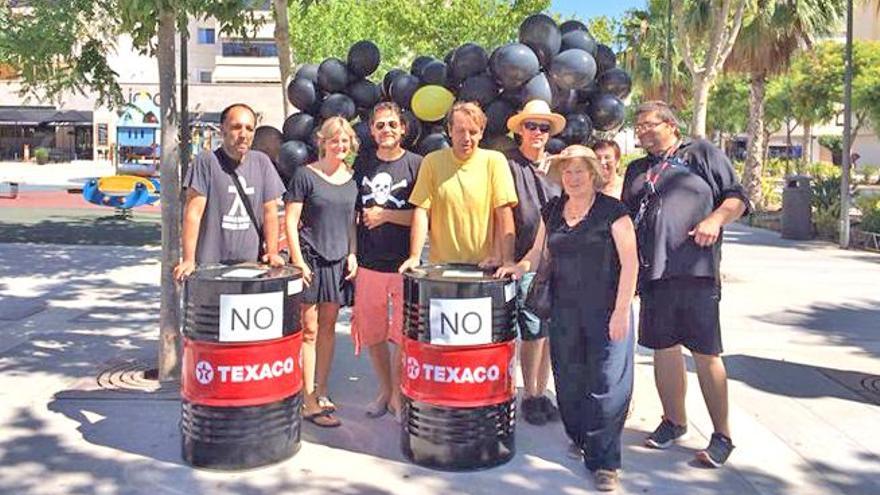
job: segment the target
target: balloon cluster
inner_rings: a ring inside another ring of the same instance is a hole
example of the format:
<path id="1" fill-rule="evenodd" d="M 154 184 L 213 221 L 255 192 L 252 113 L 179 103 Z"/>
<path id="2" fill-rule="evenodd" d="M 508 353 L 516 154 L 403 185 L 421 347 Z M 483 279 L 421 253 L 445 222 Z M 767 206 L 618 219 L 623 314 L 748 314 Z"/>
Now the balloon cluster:
<path id="1" fill-rule="evenodd" d="M 367 79 L 380 66 L 379 48 L 369 40 L 359 41 L 350 47 L 346 61 L 330 57 L 319 64 L 302 65 L 287 88 L 288 99 L 301 111 L 290 116 L 283 124 L 284 141 L 279 162 L 279 173 L 288 177 L 294 168 L 316 158 L 315 134 L 323 119 L 338 115 L 351 121 L 358 120 L 354 127 L 364 149 L 373 145 L 368 122 L 370 109 L 381 100 L 395 101 L 402 109 L 406 127 L 402 146 L 423 155 L 449 145 L 444 119 L 454 101 L 476 101 L 485 111 L 488 121 L 482 146 L 493 149 L 505 149 L 515 145 L 506 128 L 506 120 L 532 99 L 544 99 L 555 112 L 565 115 L 567 124 L 563 132 L 548 143 L 547 150 L 554 154 L 568 144 L 588 144 L 595 132 L 613 132 L 622 125 L 624 118 L 624 100 L 631 91 L 631 77 L 623 70 L 616 67 L 616 58 L 610 47 L 596 42 L 582 22 L 571 20 L 558 25 L 546 14 L 534 14 L 520 24 L 518 41 L 495 48 L 491 54 L 477 44 L 467 43 L 452 50 L 441 60 L 428 56 L 417 56 L 408 71 L 393 69 L 386 73 L 379 85 Z"/>

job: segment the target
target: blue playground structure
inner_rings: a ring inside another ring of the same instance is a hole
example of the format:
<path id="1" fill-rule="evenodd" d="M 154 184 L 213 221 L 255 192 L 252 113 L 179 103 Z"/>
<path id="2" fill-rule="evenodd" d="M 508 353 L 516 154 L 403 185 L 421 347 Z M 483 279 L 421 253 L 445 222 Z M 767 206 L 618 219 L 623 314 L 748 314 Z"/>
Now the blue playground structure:
<path id="1" fill-rule="evenodd" d="M 128 175 L 118 175 L 88 179 L 83 188 L 83 197 L 89 202 L 96 205 L 116 208 L 116 215 L 124 218 L 130 216 L 130 210 L 140 206 L 152 204 L 159 200 L 160 194 L 159 178 L 150 178 Z"/>

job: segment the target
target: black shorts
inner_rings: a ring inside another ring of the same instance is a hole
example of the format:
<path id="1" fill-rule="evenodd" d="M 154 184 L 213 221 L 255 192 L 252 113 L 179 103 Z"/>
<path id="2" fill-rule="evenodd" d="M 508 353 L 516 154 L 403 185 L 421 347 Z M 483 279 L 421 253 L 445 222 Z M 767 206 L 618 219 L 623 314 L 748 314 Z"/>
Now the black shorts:
<path id="1" fill-rule="evenodd" d="M 650 281 L 641 291 L 641 302 L 639 332 L 639 344 L 650 349 L 665 349 L 681 344 L 693 352 L 710 355 L 717 355 L 723 352 L 721 339 L 719 306 L 720 298 L 720 288 L 712 278 L 681 278 L 675 279 Z"/>

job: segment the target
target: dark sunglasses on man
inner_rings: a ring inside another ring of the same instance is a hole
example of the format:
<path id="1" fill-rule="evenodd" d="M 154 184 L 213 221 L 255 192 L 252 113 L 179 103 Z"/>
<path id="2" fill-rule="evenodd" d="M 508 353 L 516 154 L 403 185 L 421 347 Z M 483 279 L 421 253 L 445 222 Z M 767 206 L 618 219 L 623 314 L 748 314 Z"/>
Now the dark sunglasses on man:
<path id="1" fill-rule="evenodd" d="M 380 131 L 384 129 L 386 125 L 392 129 L 396 129 L 399 127 L 399 123 L 396 121 L 379 121 L 374 124 L 375 129 L 380 130 Z"/>
<path id="2" fill-rule="evenodd" d="M 522 125 L 526 130 L 533 131 L 538 130 L 542 133 L 549 133 L 551 126 L 550 124 L 527 121 Z"/>

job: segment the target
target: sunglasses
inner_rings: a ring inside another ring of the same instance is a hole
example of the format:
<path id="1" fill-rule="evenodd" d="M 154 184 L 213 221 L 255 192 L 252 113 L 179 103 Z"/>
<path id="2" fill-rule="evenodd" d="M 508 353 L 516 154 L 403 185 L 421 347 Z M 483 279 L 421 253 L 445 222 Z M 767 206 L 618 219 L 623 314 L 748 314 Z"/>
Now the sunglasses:
<path id="1" fill-rule="evenodd" d="M 532 131 L 539 130 L 543 133 L 549 133 L 551 126 L 550 124 L 533 122 L 524 122 L 523 127 L 527 130 Z"/>
<path id="2" fill-rule="evenodd" d="M 378 130 L 383 130 L 386 126 L 386 125 L 392 129 L 396 129 L 398 128 L 400 124 L 396 121 L 379 121 L 374 124 L 374 127 Z"/>

